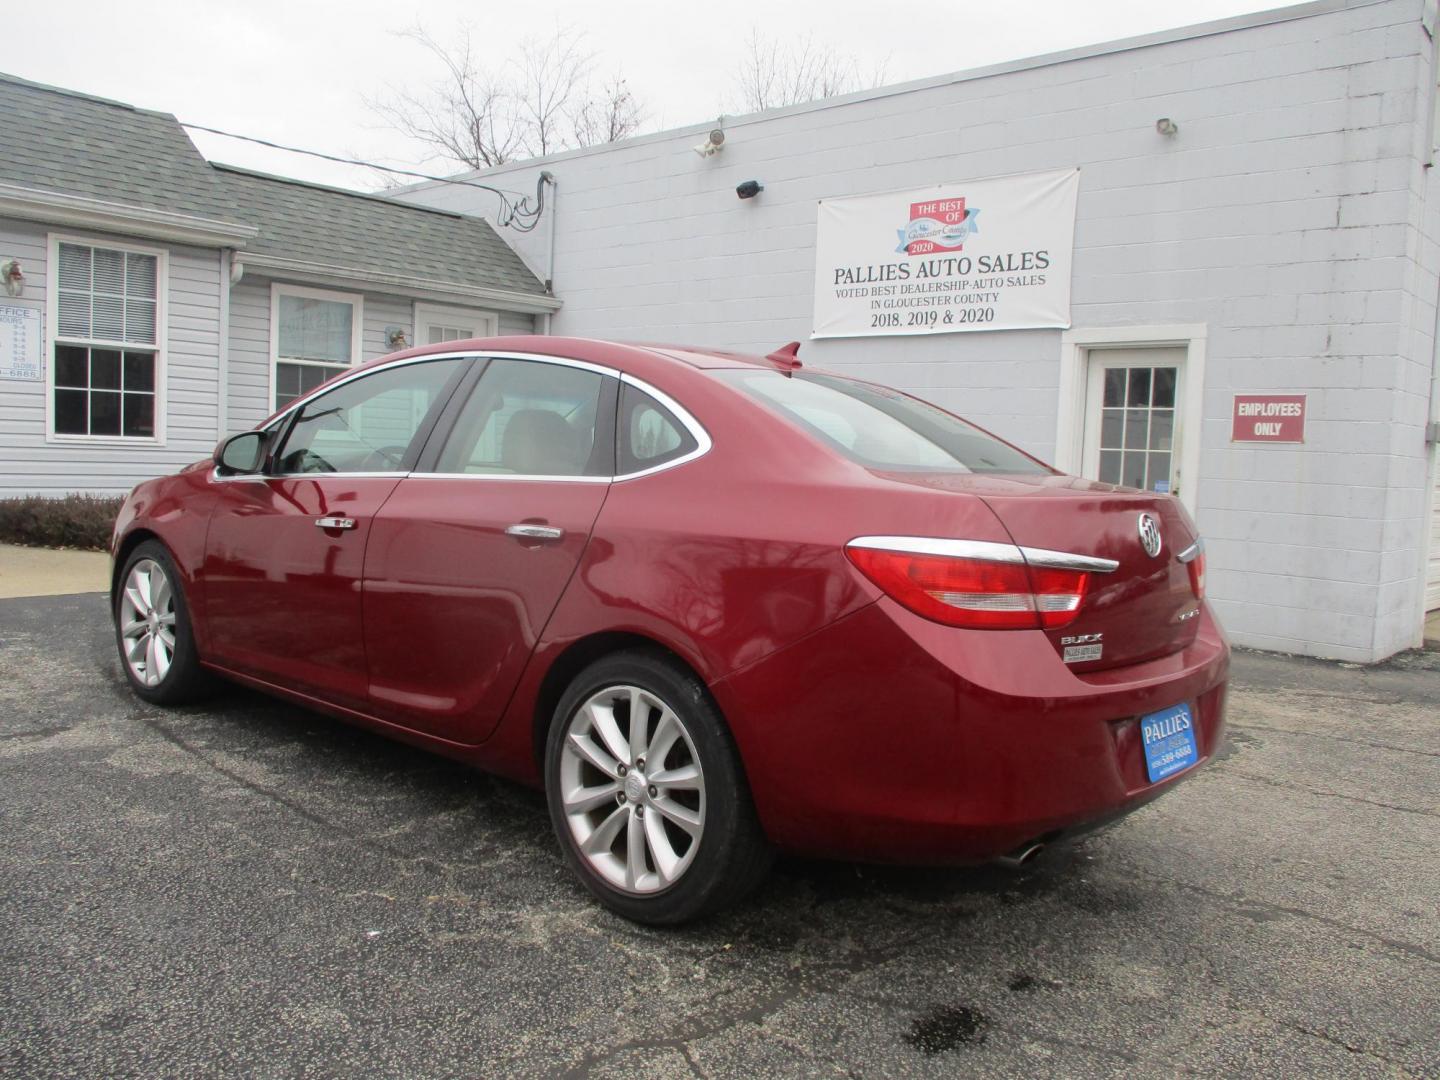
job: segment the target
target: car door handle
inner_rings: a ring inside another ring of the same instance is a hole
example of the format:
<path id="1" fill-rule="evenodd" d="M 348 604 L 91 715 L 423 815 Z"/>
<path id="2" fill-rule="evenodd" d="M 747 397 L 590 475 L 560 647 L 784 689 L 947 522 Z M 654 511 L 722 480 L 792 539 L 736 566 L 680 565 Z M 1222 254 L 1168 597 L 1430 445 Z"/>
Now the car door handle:
<path id="1" fill-rule="evenodd" d="M 324 529 L 333 529 L 350 530 L 356 528 L 356 521 L 352 518 L 337 516 L 329 516 L 316 519 L 315 523 L 316 527 Z"/>
<path id="2" fill-rule="evenodd" d="M 521 523 L 512 525 L 506 528 L 506 534 L 514 537 L 530 539 L 553 540 L 560 539 L 564 534 L 563 529 L 551 526 Z"/>

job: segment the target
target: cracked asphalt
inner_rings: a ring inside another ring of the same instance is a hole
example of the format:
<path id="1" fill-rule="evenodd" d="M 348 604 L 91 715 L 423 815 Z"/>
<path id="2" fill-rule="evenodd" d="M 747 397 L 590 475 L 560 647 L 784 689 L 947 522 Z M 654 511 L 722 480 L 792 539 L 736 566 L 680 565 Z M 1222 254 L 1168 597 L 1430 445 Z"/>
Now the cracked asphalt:
<path id="1" fill-rule="evenodd" d="M 626 924 L 593 904 L 562 868 L 540 795 L 248 692 L 233 690 L 203 707 L 164 712 L 133 699 L 119 677 L 102 596 L 0 600 L 0 1072 L 8 1077 L 951 1076 L 1440 1076 L 1440 654 L 1411 654 L 1374 669 L 1237 654 L 1231 702 L 1232 741 L 1224 757 L 1156 803 L 1021 870 L 898 870 L 786 860 L 747 906 L 708 924 L 663 933 Z"/>

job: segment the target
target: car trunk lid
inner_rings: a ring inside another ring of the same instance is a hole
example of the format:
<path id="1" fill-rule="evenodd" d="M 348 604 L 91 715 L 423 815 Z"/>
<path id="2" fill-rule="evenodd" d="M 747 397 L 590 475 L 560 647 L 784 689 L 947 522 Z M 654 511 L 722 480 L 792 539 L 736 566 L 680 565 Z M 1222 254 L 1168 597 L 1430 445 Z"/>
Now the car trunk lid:
<path id="1" fill-rule="evenodd" d="M 1178 499 L 1064 475 L 886 474 L 887 478 L 929 488 L 978 496 L 987 504 L 1019 547 L 1115 560 L 1115 571 L 1091 573 L 1078 615 L 1064 627 L 1043 631 L 1071 670 L 1083 672 L 1131 664 L 1177 652 L 1192 643 L 1197 633 L 1199 605 L 1187 565 L 1177 557 L 1195 544 L 1197 537 Z M 1158 527 L 1161 548 L 1156 555 L 1148 554 L 1141 538 L 1141 515 L 1148 515 Z"/>

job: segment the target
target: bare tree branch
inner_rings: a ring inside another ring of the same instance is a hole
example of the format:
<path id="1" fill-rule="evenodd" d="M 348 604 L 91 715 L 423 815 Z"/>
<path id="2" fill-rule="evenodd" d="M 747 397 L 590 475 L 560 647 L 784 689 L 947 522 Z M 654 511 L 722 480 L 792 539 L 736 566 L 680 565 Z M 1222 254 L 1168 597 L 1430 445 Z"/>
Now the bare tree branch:
<path id="1" fill-rule="evenodd" d="M 572 136 L 575 144 L 581 146 L 612 142 L 628 137 L 636 131 L 644 117 L 643 110 L 631 93 L 625 80 L 617 75 L 602 86 L 598 94 L 587 94 L 586 99 L 575 111 L 572 120 Z"/>
<path id="2" fill-rule="evenodd" d="M 751 27 L 735 83 L 741 97 L 740 111 L 760 111 L 848 93 L 882 83 L 885 76 L 885 64 L 876 65 L 869 80 L 862 76 L 858 57 L 843 54 L 816 42 L 811 34 L 783 49 L 777 40 L 765 38 L 756 27 Z"/>
<path id="3" fill-rule="evenodd" d="M 386 96 L 366 100 L 368 105 L 387 125 L 428 147 L 434 155 L 477 169 L 623 137 L 635 132 L 644 113 L 618 75 L 592 93 L 590 78 L 596 59 L 584 46 L 583 34 L 572 28 L 558 27 L 552 37 L 528 39 L 510 62 L 489 68 L 476 54 L 473 30 L 464 26 L 444 45 L 419 26 L 400 35 L 423 46 L 440 64 L 443 76 L 435 83 L 419 89 L 391 87 Z"/>

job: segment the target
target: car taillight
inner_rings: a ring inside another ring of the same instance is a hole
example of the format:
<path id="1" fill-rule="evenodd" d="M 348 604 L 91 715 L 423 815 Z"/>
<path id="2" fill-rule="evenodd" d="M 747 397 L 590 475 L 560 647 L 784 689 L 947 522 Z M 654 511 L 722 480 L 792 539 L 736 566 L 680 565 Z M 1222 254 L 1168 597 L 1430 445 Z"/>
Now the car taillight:
<path id="1" fill-rule="evenodd" d="M 921 616 L 950 626 L 997 629 L 1051 629 L 1065 626 L 1077 616 L 1085 594 L 1089 574 L 1083 570 L 1027 564 L 1018 548 L 995 544 L 976 544 L 972 547 L 997 549 L 997 558 L 955 556 L 854 545 L 846 547 L 848 557 L 864 575 L 891 598 Z"/>
<path id="2" fill-rule="evenodd" d="M 1205 570 L 1205 555 L 1202 548 L 1187 564 L 1191 586 L 1197 600 L 1204 600 Z"/>

